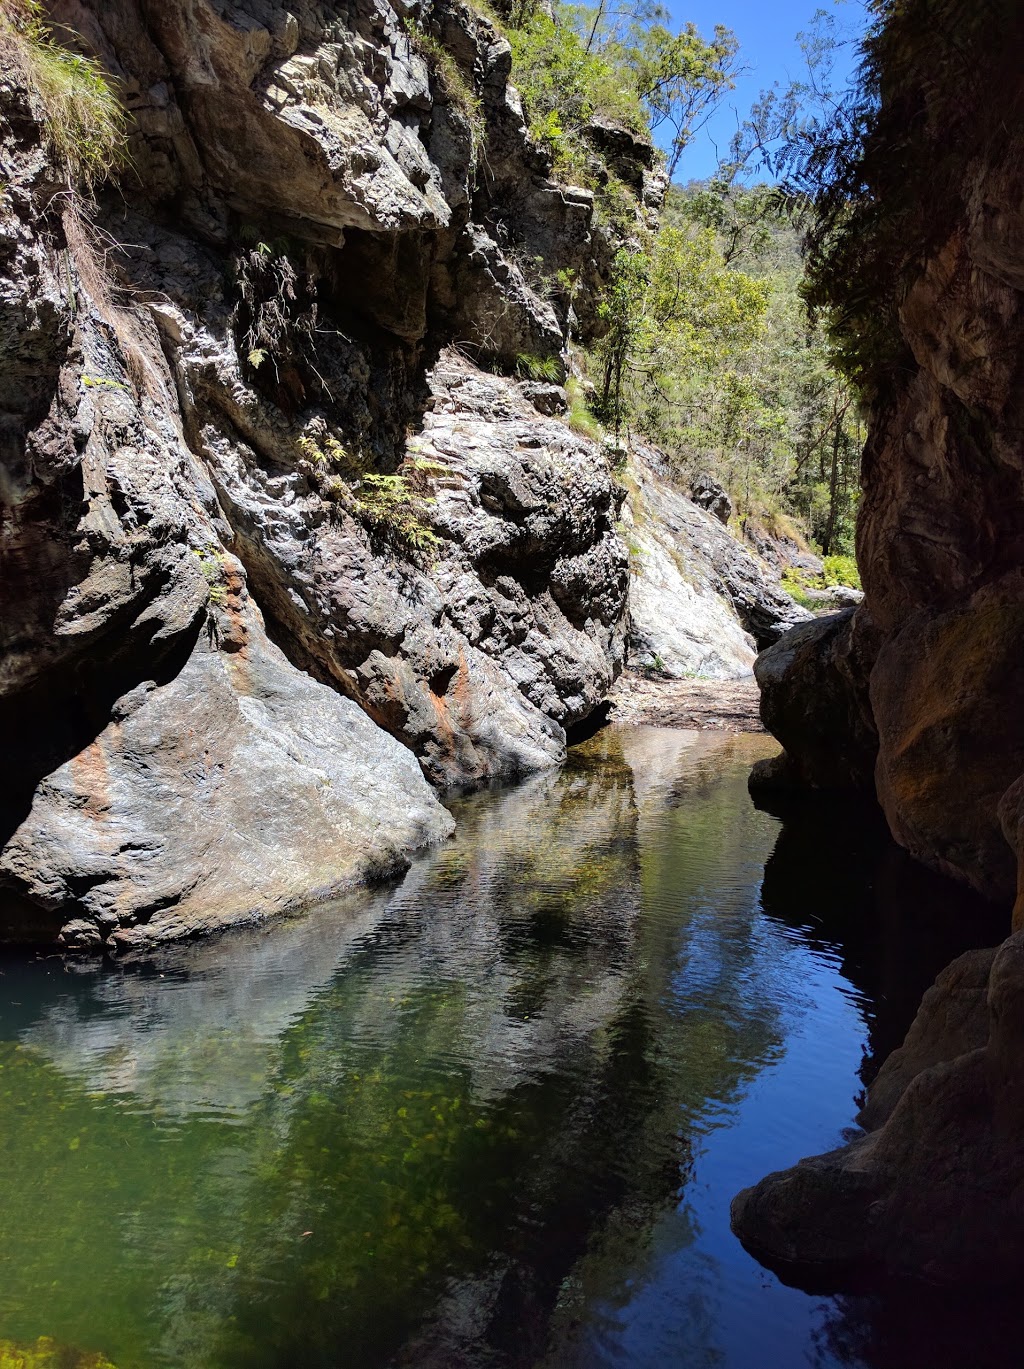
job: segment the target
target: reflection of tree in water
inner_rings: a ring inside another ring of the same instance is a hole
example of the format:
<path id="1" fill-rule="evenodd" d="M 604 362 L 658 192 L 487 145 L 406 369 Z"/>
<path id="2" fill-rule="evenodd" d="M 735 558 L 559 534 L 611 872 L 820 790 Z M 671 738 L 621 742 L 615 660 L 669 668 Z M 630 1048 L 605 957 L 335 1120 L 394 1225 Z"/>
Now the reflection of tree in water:
<path id="1" fill-rule="evenodd" d="M 869 1038 L 860 1077 L 869 1085 L 887 1055 L 902 1042 L 925 990 L 952 959 L 968 949 L 997 944 L 1007 933 L 1005 916 L 968 890 L 918 864 L 892 841 L 878 807 L 836 796 L 814 795 L 810 801 L 791 801 L 776 810 L 784 820 L 775 848 L 764 869 L 762 910 L 817 950 L 831 951 L 839 960 L 843 975 L 861 992 Z"/>
<path id="2" fill-rule="evenodd" d="M 401 890 L 385 923 L 288 1036 L 271 1111 L 289 1096 L 287 1139 L 259 1177 L 259 1204 L 246 1223 L 230 1338 L 221 1341 L 219 1362 L 239 1365 L 334 1364 L 341 1343 L 351 1364 L 379 1364 L 401 1348 L 404 1363 L 533 1365 L 544 1351 L 552 1312 L 565 1280 L 602 1228 L 641 1243 L 656 1210 L 676 1204 L 689 1161 L 689 1128 L 723 1103 L 778 1046 L 773 1010 L 750 994 L 760 947 L 740 916 L 716 945 L 712 923 L 722 911 L 696 903 L 690 924 L 683 918 L 689 890 L 713 885 L 738 858 L 756 871 L 734 792 L 720 793 L 721 760 L 678 756 L 672 799 L 690 830 L 690 851 L 651 853 L 630 761 L 604 740 L 563 774 L 533 781 L 498 800 L 464 805 L 460 839 Z M 684 994 L 688 959 L 694 985 L 674 1036 L 665 1037 L 665 1004 Z M 656 906 L 638 917 L 641 890 L 651 888 Z M 697 764 L 692 783 L 677 784 L 682 764 Z M 667 798 L 662 786 L 648 806 L 656 813 Z M 314 1231 L 296 1248 L 294 1230 Z"/>

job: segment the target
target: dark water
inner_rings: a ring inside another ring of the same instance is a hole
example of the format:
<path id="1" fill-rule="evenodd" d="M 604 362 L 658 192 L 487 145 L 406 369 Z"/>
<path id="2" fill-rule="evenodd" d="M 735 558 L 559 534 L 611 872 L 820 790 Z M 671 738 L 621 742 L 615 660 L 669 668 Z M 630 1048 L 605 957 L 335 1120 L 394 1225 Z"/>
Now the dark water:
<path id="1" fill-rule="evenodd" d="M 954 953 L 996 940 L 1002 929 L 948 885 L 919 871 L 854 811 L 815 803 L 780 820 L 751 806 L 746 771 L 770 742 L 637 728 L 602 733 L 577 751 L 564 771 L 460 803 L 458 838 L 417 863 L 400 886 L 356 895 L 306 918 L 116 967 L 48 959 L 0 962 L 0 1343 L 45 1337 L 105 1355 L 121 1369 L 167 1365 L 225 1369 L 382 1365 L 726 1369 L 1015 1363 L 997 1317 L 985 1319 L 986 1360 L 971 1310 L 902 1293 L 836 1301 L 786 1288 L 745 1254 L 727 1229 L 730 1196 L 767 1171 L 836 1144 L 852 1121 L 863 1084 L 906 1028 L 922 990 Z"/>

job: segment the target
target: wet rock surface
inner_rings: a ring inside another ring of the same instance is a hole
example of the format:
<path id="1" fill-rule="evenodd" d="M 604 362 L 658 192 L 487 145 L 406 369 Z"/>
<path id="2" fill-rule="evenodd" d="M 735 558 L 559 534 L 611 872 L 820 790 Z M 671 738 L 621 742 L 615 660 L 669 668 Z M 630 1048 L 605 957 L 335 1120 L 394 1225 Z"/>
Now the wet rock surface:
<path id="1" fill-rule="evenodd" d="M 730 733 L 761 733 L 765 731 L 759 717 L 759 691 L 753 679 L 719 680 L 650 678 L 627 671 L 619 679 L 611 692 L 608 721 L 614 723 Z"/>

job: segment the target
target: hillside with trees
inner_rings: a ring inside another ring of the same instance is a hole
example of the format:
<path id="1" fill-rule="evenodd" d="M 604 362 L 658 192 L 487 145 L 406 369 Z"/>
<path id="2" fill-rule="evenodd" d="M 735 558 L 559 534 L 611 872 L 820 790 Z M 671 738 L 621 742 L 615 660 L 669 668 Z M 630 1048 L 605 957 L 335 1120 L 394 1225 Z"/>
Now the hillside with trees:
<path id="1" fill-rule="evenodd" d="M 616 10 L 557 4 L 550 11 L 514 5 L 506 20 L 514 57 L 513 72 L 534 136 L 549 149 L 556 173 L 595 191 L 599 218 L 619 219 L 621 240 L 600 309 L 604 334 L 596 344 L 575 350 L 573 362 L 589 410 L 617 440 L 646 437 L 663 448 L 684 487 L 699 471 L 709 473 L 729 490 L 740 528 L 751 518 L 773 534 L 811 541 L 823 555 L 851 555 L 859 457 L 864 435 L 857 393 L 832 366 L 826 331 L 805 303 L 802 249 L 808 202 L 770 183 L 743 184 L 735 163 L 709 182 L 682 184 L 688 143 L 731 86 L 741 57 L 733 34 L 720 27 L 706 39 L 690 24 L 673 33 L 665 10 L 641 2 Z M 672 180 L 661 213 L 646 224 L 635 221 L 625 191 L 606 167 L 597 168 L 590 147 L 595 122 L 654 137 L 661 146 L 665 175 Z"/>

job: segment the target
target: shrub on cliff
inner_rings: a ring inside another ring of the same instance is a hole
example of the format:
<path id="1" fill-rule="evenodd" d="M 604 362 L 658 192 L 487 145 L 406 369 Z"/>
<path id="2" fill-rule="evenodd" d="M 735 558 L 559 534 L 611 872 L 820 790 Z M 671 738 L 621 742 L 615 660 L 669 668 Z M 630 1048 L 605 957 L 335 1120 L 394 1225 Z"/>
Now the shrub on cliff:
<path id="1" fill-rule="evenodd" d="M 513 49 L 513 80 L 522 95 L 533 135 L 555 152 L 556 170 L 585 182 L 590 179 L 588 164 L 592 159 L 583 134 L 589 121 L 598 117 L 645 137 L 661 127 L 671 130 L 665 164 L 671 175 L 692 135 L 732 85 L 738 46 L 733 35 L 719 25 L 710 41 L 705 41 L 691 23 L 672 33 L 668 11 L 641 0 L 613 9 L 603 2 L 593 8 L 556 3 L 546 12 L 532 0 L 516 0 L 510 9 L 508 37 Z"/>
<path id="2" fill-rule="evenodd" d="M 790 122 L 777 164 L 813 208 L 808 221 L 808 300 L 829 319 L 837 359 L 847 374 L 873 392 L 885 387 L 886 377 L 910 361 L 900 334 L 898 313 L 905 285 L 924 259 L 945 240 L 965 208 L 970 164 L 979 157 L 994 161 L 1021 123 L 1024 103 L 1018 67 L 1024 36 L 1024 12 L 1018 0 L 870 0 L 874 22 L 862 48 L 863 61 L 855 86 L 824 115 Z"/>
<path id="3" fill-rule="evenodd" d="M 0 15 L 0 57 L 27 90 L 51 158 L 71 188 L 90 192 L 122 162 L 125 147 L 126 117 L 109 78 L 98 62 L 69 50 L 57 42 L 46 23 L 40 0 L 5 0 Z"/>

